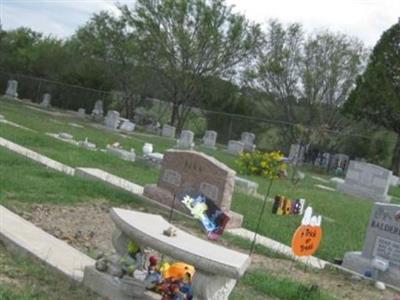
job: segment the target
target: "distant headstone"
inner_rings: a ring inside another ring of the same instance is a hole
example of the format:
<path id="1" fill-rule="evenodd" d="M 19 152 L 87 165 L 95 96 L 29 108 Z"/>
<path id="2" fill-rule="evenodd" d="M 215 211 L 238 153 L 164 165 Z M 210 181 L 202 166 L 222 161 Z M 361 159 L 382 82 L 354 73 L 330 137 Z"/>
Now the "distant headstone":
<path id="1" fill-rule="evenodd" d="M 379 203 L 375 203 L 371 215 L 367 230 L 367 234 L 362 252 L 346 252 L 342 266 L 352 270 L 361 274 L 365 274 L 369 272 L 376 275 L 375 279 L 400 288 L 400 205 Z M 388 261 L 388 270 L 376 272 L 373 260 Z"/>
<path id="2" fill-rule="evenodd" d="M 257 195 L 258 185 L 258 183 L 249 180 L 241 177 L 236 176 L 235 179 L 235 190 L 237 190 L 243 193 L 251 195 Z"/>
<path id="3" fill-rule="evenodd" d="M 51 104 L 51 95 L 48 93 L 47 93 L 43 95 L 43 98 L 41 103 L 40 104 L 41 107 L 46 108 L 50 108 Z"/>
<path id="4" fill-rule="evenodd" d="M 164 124 L 162 130 L 162 136 L 165 137 L 171 138 L 175 138 L 175 134 L 176 128 L 167 124 Z"/>
<path id="5" fill-rule="evenodd" d="M 299 164 L 303 163 L 305 155 L 305 146 L 303 146 L 299 144 L 292 144 L 290 148 L 289 155 L 288 157 L 289 161 L 293 163 L 294 164 Z"/>
<path id="6" fill-rule="evenodd" d="M 120 120 L 119 121 L 120 116 L 119 112 L 115 111 L 108 111 L 105 121 L 106 128 L 107 127 L 111 129 L 116 130 L 118 127 Z"/>
<path id="7" fill-rule="evenodd" d="M 122 131 L 129 132 L 133 132 L 135 129 L 135 124 L 131 122 L 128 120 L 124 120 L 120 128 Z"/>
<path id="8" fill-rule="evenodd" d="M 7 88 L 5 94 L 7 96 L 14 98 L 18 98 L 17 87 L 18 89 L 18 82 L 14 80 L 9 80 L 7 84 Z"/>
<path id="9" fill-rule="evenodd" d="M 78 116 L 82 118 L 85 118 L 86 116 L 86 112 L 84 108 L 79 108 L 78 111 Z"/>
<path id="10" fill-rule="evenodd" d="M 244 147 L 244 143 L 240 141 L 230 140 L 228 143 L 227 152 L 234 155 L 240 155 L 243 153 Z"/>
<path id="11" fill-rule="evenodd" d="M 393 186 L 399 186 L 400 184 L 400 178 L 398 176 L 394 175 L 393 174 L 391 180 L 390 184 Z"/>
<path id="12" fill-rule="evenodd" d="M 142 149 L 143 155 L 144 156 L 146 156 L 152 153 L 153 153 L 153 145 L 150 143 L 145 143 Z"/>
<path id="13" fill-rule="evenodd" d="M 351 195 L 369 199 L 375 202 L 390 202 L 390 197 L 387 195 L 392 176 L 392 171 L 386 169 L 369 163 L 359 162 L 351 160 L 349 165 L 345 179 L 345 183 L 337 185 L 338 190 Z"/>
<path id="14" fill-rule="evenodd" d="M 215 148 L 217 137 L 217 132 L 215 131 L 210 130 L 206 131 L 204 136 L 203 139 L 203 145 L 208 148 Z"/>
<path id="15" fill-rule="evenodd" d="M 194 147 L 194 141 L 193 143 L 194 138 L 194 134 L 192 131 L 188 130 L 183 130 L 181 133 L 179 140 L 177 142 L 177 148 L 182 149 L 193 149 Z"/>
<path id="16" fill-rule="evenodd" d="M 211 157 L 199 152 L 184 150 L 169 150 L 164 155 L 162 166 L 157 186 L 151 185 L 144 186 L 144 195 L 161 203 L 170 207 L 174 199 L 174 194 L 185 192 L 201 192 L 215 203 L 219 207 L 223 209 L 230 216 L 231 220 L 227 227 L 237 227 L 241 225 L 242 221 L 242 216 L 232 212 L 230 210 L 235 181 L 235 172 L 222 163 Z M 182 203 L 175 203 L 177 208 L 186 214 L 187 211 Z"/>
<path id="17" fill-rule="evenodd" d="M 339 168 L 343 170 L 345 170 L 348 168 L 350 160 L 349 156 L 345 154 L 342 154 L 338 153 L 340 154 L 335 154 L 332 159 L 332 161 L 331 168 L 335 169 Z"/>
<path id="18" fill-rule="evenodd" d="M 109 146 L 107 146 L 107 152 L 117 156 L 124 160 L 134 162 L 136 159 L 136 154 L 134 149 L 132 149 L 129 151 L 125 150 L 120 147 L 114 147 L 111 145 Z"/>
<path id="19" fill-rule="evenodd" d="M 248 132 L 243 132 L 241 135 L 241 142 L 245 143 L 244 144 L 244 150 L 247 151 L 251 152 L 255 150 L 255 143 L 254 145 L 255 139 L 256 137 L 254 133 Z"/>
<path id="20" fill-rule="evenodd" d="M 92 111 L 92 118 L 96 121 L 102 121 L 104 116 L 103 103 L 101 100 L 97 100 L 95 103 L 95 105 Z"/>

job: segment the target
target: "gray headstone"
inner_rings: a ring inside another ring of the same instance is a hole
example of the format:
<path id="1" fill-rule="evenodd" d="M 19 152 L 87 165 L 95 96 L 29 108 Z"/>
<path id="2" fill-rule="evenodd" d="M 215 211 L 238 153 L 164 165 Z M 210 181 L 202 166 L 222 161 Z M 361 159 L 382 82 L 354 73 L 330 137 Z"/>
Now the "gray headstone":
<path id="1" fill-rule="evenodd" d="M 177 147 L 181 149 L 192 149 L 194 146 L 193 139 L 194 141 L 194 134 L 192 131 L 188 130 L 183 130 L 181 133 L 179 140 L 177 142 Z"/>
<path id="2" fill-rule="evenodd" d="M 17 90 L 18 86 L 18 82 L 14 80 L 9 80 L 7 84 L 7 88 L 5 94 L 5 95 L 13 98 L 17 98 L 18 96 Z"/>
<path id="3" fill-rule="evenodd" d="M 175 134 L 176 128 L 167 124 L 164 124 L 162 130 L 162 136 L 164 137 L 175 138 Z"/>
<path id="4" fill-rule="evenodd" d="M 134 162 L 136 158 L 136 154 L 134 149 L 131 149 L 131 151 L 128 151 L 121 148 L 118 148 L 110 146 L 111 147 L 107 147 L 107 152 L 108 152 L 117 156 L 124 160 Z"/>
<path id="5" fill-rule="evenodd" d="M 78 111 L 78 116 L 82 118 L 85 118 L 86 116 L 86 112 L 84 108 L 79 108 Z"/>
<path id="6" fill-rule="evenodd" d="M 47 93 L 43 95 L 43 98 L 41 103 L 40 104 L 41 107 L 46 108 L 50 108 L 51 104 L 51 95 L 48 93 Z"/>
<path id="7" fill-rule="evenodd" d="M 244 147 L 244 143 L 240 141 L 231 140 L 228 142 L 228 146 L 227 151 L 232 154 L 235 155 L 239 155 L 243 153 Z"/>
<path id="8" fill-rule="evenodd" d="M 334 155 L 332 161 L 332 166 L 334 169 L 339 168 L 346 170 L 348 167 L 350 160 L 349 156 L 345 154 L 340 154 L 340 153 Z"/>
<path id="9" fill-rule="evenodd" d="M 290 162 L 291 162 L 294 164 L 300 164 L 304 161 L 305 151 L 306 150 L 304 146 L 302 146 L 299 144 L 292 144 L 290 148 L 289 154 L 288 158 Z"/>
<path id="10" fill-rule="evenodd" d="M 105 121 L 105 126 L 109 128 L 115 130 L 117 129 L 120 121 L 120 116 L 119 112 L 115 111 L 108 111 Z"/>
<path id="11" fill-rule="evenodd" d="M 369 163 L 350 161 L 350 163 L 346 174 L 345 183 L 337 185 L 338 190 L 351 195 L 369 199 L 375 202 L 390 202 L 390 197 L 387 195 L 392 177 L 392 171 L 386 169 Z"/>
<path id="12" fill-rule="evenodd" d="M 248 132 L 243 132 L 241 135 L 241 142 L 243 142 L 244 146 L 244 150 L 249 151 L 251 152 L 255 150 L 255 143 L 254 145 L 255 139 L 256 137 L 254 133 Z"/>
<path id="13" fill-rule="evenodd" d="M 103 119 L 104 113 L 103 106 L 103 102 L 101 100 L 97 100 L 94 107 L 92 111 L 92 115 L 93 119 L 97 121 L 101 121 Z"/>
<path id="14" fill-rule="evenodd" d="M 362 252 L 347 252 L 342 266 L 363 274 L 367 271 L 373 271 L 372 262 L 373 258 L 381 258 L 386 260 L 390 263 L 388 270 L 379 272 L 376 279 L 398 287 L 400 287 L 400 205 L 379 203 L 375 203 L 371 215 L 367 230 L 367 234 Z"/>
<path id="15" fill-rule="evenodd" d="M 203 145 L 208 148 L 215 148 L 217 137 L 217 133 L 218 132 L 209 130 L 207 131 L 206 131 L 204 136 L 203 139 Z"/>
<path id="16" fill-rule="evenodd" d="M 122 131 L 129 132 L 133 132 L 135 129 L 135 124 L 131 122 L 128 120 L 124 120 L 120 128 Z"/>

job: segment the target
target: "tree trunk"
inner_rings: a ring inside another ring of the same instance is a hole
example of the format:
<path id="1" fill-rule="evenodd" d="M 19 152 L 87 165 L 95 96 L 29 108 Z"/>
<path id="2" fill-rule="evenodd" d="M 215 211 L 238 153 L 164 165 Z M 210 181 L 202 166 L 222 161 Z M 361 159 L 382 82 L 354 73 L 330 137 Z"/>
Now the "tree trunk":
<path id="1" fill-rule="evenodd" d="M 394 175 L 399 176 L 400 174 L 400 133 L 397 133 L 397 140 L 393 151 L 392 158 L 392 170 L 394 174 Z"/>
<path id="2" fill-rule="evenodd" d="M 173 103 L 171 116 L 170 123 L 171 127 L 172 125 L 173 127 L 176 122 L 178 116 L 179 110 L 179 104 L 175 103 Z"/>

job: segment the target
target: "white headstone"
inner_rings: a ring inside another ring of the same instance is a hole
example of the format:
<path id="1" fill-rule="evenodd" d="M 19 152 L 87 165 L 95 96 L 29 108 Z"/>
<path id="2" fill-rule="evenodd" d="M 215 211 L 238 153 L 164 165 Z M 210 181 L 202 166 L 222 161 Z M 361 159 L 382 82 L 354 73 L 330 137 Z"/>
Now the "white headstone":
<path id="1" fill-rule="evenodd" d="M 176 128 L 172 126 L 165 124 L 164 123 L 162 130 L 162 136 L 171 138 L 175 138 L 175 134 Z"/>
<path id="2" fill-rule="evenodd" d="M 248 132 L 243 132 L 241 135 L 241 142 L 243 142 L 244 146 L 244 150 L 249 151 L 251 152 L 255 150 L 255 144 L 254 146 L 255 139 L 256 137 L 254 133 Z"/>
<path id="3" fill-rule="evenodd" d="M 135 124 L 131 122 L 128 120 L 124 120 L 120 128 L 122 131 L 131 132 L 135 130 Z"/>
<path id="4" fill-rule="evenodd" d="M 153 152 L 153 145 L 150 143 L 145 143 L 142 149 L 143 153 L 143 156 L 147 156 Z"/>
<path id="5" fill-rule="evenodd" d="M 217 137 L 217 133 L 218 132 L 209 130 L 207 131 L 206 131 L 204 136 L 203 139 L 203 145 L 208 148 L 215 148 Z"/>
<path id="6" fill-rule="evenodd" d="M 18 82 L 14 80 L 9 80 L 7 85 L 7 89 L 6 90 L 5 95 L 10 97 L 17 98 L 18 96 L 17 90 L 18 86 Z"/>
<path id="7" fill-rule="evenodd" d="M 228 142 L 228 146 L 227 151 L 232 154 L 235 155 L 239 155 L 243 153 L 244 147 L 244 143 L 240 141 L 231 140 Z"/>
<path id="8" fill-rule="evenodd" d="M 118 127 L 120 120 L 119 121 L 120 116 L 119 112 L 115 111 L 108 111 L 105 121 L 106 128 L 107 127 L 116 130 Z"/>
<path id="9" fill-rule="evenodd" d="M 369 163 L 360 162 L 351 160 L 349 165 L 344 184 L 337 184 L 338 190 L 351 195 L 369 199 L 375 202 L 390 202 L 390 197 L 387 195 L 392 177 L 392 171 L 386 169 Z"/>
<path id="10" fill-rule="evenodd" d="M 192 149 L 194 146 L 193 139 L 194 141 L 194 134 L 192 131 L 188 130 L 182 130 L 180 138 L 177 143 L 177 147 L 183 149 Z"/>
<path id="11" fill-rule="evenodd" d="M 47 93 L 43 95 L 43 98 L 41 103 L 40 104 L 41 107 L 46 108 L 50 108 L 51 104 L 51 95 L 48 93 Z"/>

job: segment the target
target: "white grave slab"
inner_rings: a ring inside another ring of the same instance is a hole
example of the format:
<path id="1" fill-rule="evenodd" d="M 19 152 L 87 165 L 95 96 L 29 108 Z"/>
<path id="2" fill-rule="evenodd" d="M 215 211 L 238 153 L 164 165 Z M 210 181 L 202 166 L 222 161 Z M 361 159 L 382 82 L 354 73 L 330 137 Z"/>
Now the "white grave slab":
<path id="1" fill-rule="evenodd" d="M 94 260 L 62 241 L 45 232 L 12 212 L 4 207 L 0 205 L 0 239 L 10 251 L 25 255 L 30 255 L 72 279 L 81 282 L 83 278 L 83 271 L 86 266 L 92 266 L 96 263 Z"/>

